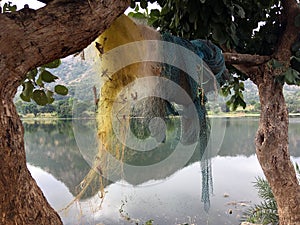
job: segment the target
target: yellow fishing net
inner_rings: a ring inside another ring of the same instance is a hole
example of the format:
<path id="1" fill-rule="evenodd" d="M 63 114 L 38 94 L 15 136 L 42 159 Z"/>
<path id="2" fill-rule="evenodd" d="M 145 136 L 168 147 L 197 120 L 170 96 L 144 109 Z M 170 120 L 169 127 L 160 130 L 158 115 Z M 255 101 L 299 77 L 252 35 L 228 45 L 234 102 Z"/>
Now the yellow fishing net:
<path id="1" fill-rule="evenodd" d="M 149 48 L 124 48 L 132 49 L 124 54 L 122 52 L 118 53 L 118 47 L 125 46 L 130 43 L 145 40 L 158 40 L 161 36 L 152 28 L 137 24 L 127 16 L 122 15 L 103 33 L 95 41 L 92 45 L 97 57 L 99 57 L 100 62 L 95 65 L 99 80 L 100 94 L 97 93 L 96 88 L 94 89 L 97 107 L 96 118 L 99 142 L 98 151 L 93 164 L 93 168 L 84 181 L 83 190 L 98 173 L 108 179 L 114 180 L 113 176 L 122 177 L 123 164 L 111 162 L 111 154 L 118 162 L 123 162 L 126 145 L 126 141 L 127 133 L 130 128 L 130 116 L 132 113 L 130 109 L 130 105 L 132 101 L 136 101 L 138 97 L 136 87 L 126 87 L 134 82 L 137 78 L 148 76 L 160 76 L 160 68 L 156 62 L 142 61 L 149 52 Z M 163 108 L 160 103 L 156 106 L 159 116 L 163 115 Z M 112 120 L 117 120 L 118 137 L 117 138 L 113 127 L 114 121 Z M 153 89 L 156 84 L 147 79 L 147 87 Z M 124 65 L 124 62 L 134 62 L 128 65 Z M 156 102 L 159 101 L 163 104 L 161 100 L 154 98 Z M 142 105 L 144 109 L 149 107 Z M 104 182 L 101 177 L 100 183 Z"/>
<path id="2" fill-rule="evenodd" d="M 152 179 L 158 179 L 168 176 L 187 165 L 196 153 L 198 160 L 202 160 L 203 169 L 202 173 L 205 178 L 203 188 L 203 201 L 209 204 L 210 183 L 211 177 L 209 157 L 204 157 L 210 133 L 210 127 L 205 106 L 210 92 L 214 95 L 217 91 L 217 84 L 224 82 L 225 63 L 220 50 L 211 43 L 201 40 L 190 41 L 165 33 L 161 34 L 157 31 L 147 26 L 138 23 L 123 14 L 91 45 L 90 49 L 95 60 L 96 80 L 92 91 L 90 87 L 86 90 L 94 93 L 94 102 L 96 106 L 96 124 L 98 144 L 95 155 L 92 149 L 87 157 L 92 169 L 81 184 L 80 198 L 91 182 L 99 175 L 99 184 L 101 188 L 102 198 L 107 181 L 118 181 L 128 175 L 125 180 L 132 184 L 139 184 Z M 180 125 L 176 122 L 167 123 L 166 115 L 177 114 L 180 118 Z M 124 173 L 124 164 L 129 171 Z M 152 151 L 156 146 L 158 150 Z M 80 134 L 77 139 L 82 139 Z M 92 147 L 84 152 L 89 152 Z M 87 142 L 83 139 L 82 144 Z"/>

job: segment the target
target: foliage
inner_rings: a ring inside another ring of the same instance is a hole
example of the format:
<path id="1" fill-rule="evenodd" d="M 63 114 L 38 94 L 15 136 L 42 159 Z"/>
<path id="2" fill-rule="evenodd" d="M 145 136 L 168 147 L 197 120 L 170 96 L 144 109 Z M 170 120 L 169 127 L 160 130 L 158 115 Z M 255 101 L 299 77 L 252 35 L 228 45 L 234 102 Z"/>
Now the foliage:
<path id="1" fill-rule="evenodd" d="M 160 12 L 158 9 L 151 9 L 149 13 L 148 7 L 144 8 L 144 12 L 141 12 L 140 7 L 137 3 L 134 7 L 134 11 L 133 12 L 129 12 L 128 15 L 129 16 L 135 19 L 139 19 L 147 21 L 148 25 L 152 26 L 157 22 L 159 18 Z"/>
<path id="2" fill-rule="evenodd" d="M 234 50 L 239 53 L 266 55 L 271 56 L 274 52 L 279 38 L 284 28 L 284 24 L 282 20 L 282 8 L 281 1 L 277 0 L 262 1 L 260 0 L 209 0 L 186 0 L 182 1 L 176 0 L 158 0 L 157 2 L 161 7 L 161 11 L 155 10 L 145 14 L 136 12 L 134 15 L 141 16 L 148 19 L 149 23 L 155 27 L 159 28 L 161 32 L 166 32 L 189 39 L 196 39 L 200 38 L 212 41 L 226 51 Z M 283 71 L 277 79 L 283 83 L 300 85 L 300 36 L 292 48 L 293 56 L 290 62 L 292 67 L 286 68 L 285 63 L 276 62 L 277 66 Z M 229 67 L 230 72 L 236 75 L 237 79 L 230 80 L 222 89 L 223 94 L 233 96 L 227 103 L 233 110 L 240 106 L 245 107 L 245 102 L 243 99 L 243 86 L 241 83 L 247 78 L 233 67 Z M 146 9 L 148 5 L 145 0 L 132 0 L 131 7 L 135 8 L 139 1 L 141 9 Z M 300 27 L 300 15 L 295 18 L 295 25 Z M 272 59 L 270 66 L 274 61 Z"/>
<path id="3" fill-rule="evenodd" d="M 40 106 L 32 102 L 27 103 L 23 101 L 16 101 L 15 104 L 17 108 L 18 113 L 22 115 L 25 115 L 32 114 L 35 116 L 42 116 L 42 114 L 50 114 L 59 118 L 71 118 L 72 116 L 73 98 L 68 98 L 70 99 L 58 100 L 56 101 L 52 104 L 48 104 L 44 106 Z"/>
<path id="4" fill-rule="evenodd" d="M 273 225 L 278 224 L 278 219 L 279 221 L 276 202 L 270 187 L 267 181 L 259 177 L 257 178 L 256 178 L 255 186 L 258 191 L 258 195 L 264 200 L 261 203 L 250 208 L 245 212 L 244 216 L 248 222 L 254 223 L 267 224 L 271 224 Z"/>
<path id="5" fill-rule="evenodd" d="M 54 87 L 54 91 L 46 87 L 44 83 L 51 83 L 56 81 L 59 78 L 46 69 L 53 69 L 58 67 L 61 63 L 60 58 L 47 64 L 43 65 L 28 72 L 25 79 L 22 81 L 22 85 L 23 89 L 21 95 L 20 93 L 20 98 L 24 101 L 29 102 L 33 99 L 37 104 L 42 106 L 53 103 L 54 99 L 54 92 L 60 95 L 68 95 L 68 90 L 65 86 L 61 85 L 57 85 Z M 0 13 L 8 13 L 13 12 L 17 10 L 17 6 L 12 4 L 12 2 L 6 2 L 0 9 Z"/>
<path id="6" fill-rule="evenodd" d="M 224 97 L 228 97 L 226 96 L 231 95 L 231 97 L 226 103 L 229 108 L 231 106 L 234 111 L 236 110 L 238 106 L 242 106 L 244 110 L 246 107 L 246 103 L 244 100 L 244 96 L 242 92 L 245 90 L 243 82 L 240 82 L 238 77 L 234 77 L 232 81 L 227 82 L 227 84 L 223 85 L 222 90 L 221 88 L 221 93 Z M 232 89 L 234 92 L 234 94 L 232 94 Z"/>
<path id="7" fill-rule="evenodd" d="M 38 105 L 42 105 L 42 106 L 53 103 L 54 99 L 54 92 L 60 95 L 68 95 L 68 90 L 65 86 L 61 85 L 56 85 L 53 90 L 49 89 L 45 84 L 48 83 L 52 83 L 56 81 L 58 77 L 52 74 L 48 69 L 57 68 L 61 63 L 60 58 L 50 63 L 43 65 L 40 67 L 32 70 L 28 72 L 25 79 L 23 80 L 22 85 L 23 88 L 20 97 L 23 101 L 29 102 L 33 99 Z"/>
<path id="8" fill-rule="evenodd" d="M 4 3 L 3 7 L 0 7 L 0 13 L 4 12 L 3 13 L 13 12 L 17 10 L 17 9 L 16 5 L 13 5 L 12 2 L 6 2 L 8 3 Z M 0 2 L 1 4 L 1 0 Z"/>
<path id="9" fill-rule="evenodd" d="M 247 45 L 251 44 L 253 53 L 261 54 L 259 46 L 261 47 L 265 45 L 258 37 L 267 38 L 262 28 L 254 34 L 256 38 L 252 38 L 253 34 L 253 30 L 257 28 L 259 22 L 265 22 L 266 30 L 273 31 L 275 37 L 277 33 L 273 30 L 279 29 L 272 23 L 276 21 L 278 25 L 279 16 L 274 16 L 271 18 L 267 15 L 276 15 L 280 9 L 279 5 L 279 1 L 270 1 L 264 2 L 258 0 L 246 1 L 235 0 L 231 1 L 223 0 L 215 0 L 211 1 L 203 0 L 186 0 L 182 1 L 176 0 L 160 0 L 156 2 L 162 7 L 157 20 L 152 24 L 156 27 L 160 27 L 161 30 L 169 32 L 175 35 L 190 39 L 195 39 L 199 38 L 206 39 L 210 39 L 219 44 L 224 45 L 231 49 L 237 47 L 248 51 Z M 132 0 L 131 6 L 134 7 L 136 2 L 140 2 L 141 8 L 146 9 L 148 5 L 142 0 Z M 274 45 L 274 41 L 270 37 L 269 43 Z M 269 24 L 273 24 L 273 27 L 268 27 Z"/>
<path id="10" fill-rule="evenodd" d="M 244 220 L 248 221 L 248 222 L 261 224 L 265 225 L 269 224 L 274 225 L 278 225 L 279 223 L 279 219 L 278 215 L 277 206 L 274 196 L 268 182 L 264 179 L 259 177 L 255 180 L 254 186 L 258 191 L 258 196 L 264 200 L 261 203 L 249 208 L 244 214 Z M 300 182 L 300 172 L 298 164 L 296 162 L 296 170 L 298 174 L 298 178 Z"/>

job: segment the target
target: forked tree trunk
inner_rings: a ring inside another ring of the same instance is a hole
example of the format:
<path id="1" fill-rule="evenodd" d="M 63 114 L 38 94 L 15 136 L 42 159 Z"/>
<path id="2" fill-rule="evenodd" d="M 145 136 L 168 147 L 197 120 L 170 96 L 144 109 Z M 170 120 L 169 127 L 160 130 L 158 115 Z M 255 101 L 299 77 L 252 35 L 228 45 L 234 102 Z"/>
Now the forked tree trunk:
<path id="1" fill-rule="evenodd" d="M 0 225 L 30 225 L 34 224 L 41 225 L 58 225 L 62 223 L 58 215 L 51 207 L 27 169 L 24 145 L 24 131 L 19 117 L 12 101 L 18 87 L 28 71 L 33 68 L 82 50 L 104 31 L 129 5 L 129 1 L 97 0 L 78 0 L 74 1 L 56 0 L 39 10 L 25 9 L 17 12 L 6 14 L 0 14 L 0 27 L 2 28 L 0 36 Z"/>
<path id="2" fill-rule="evenodd" d="M 295 170 L 291 161 L 288 149 L 288 113 L 283 94 L 283 88 L 281 84 L 274 81 L 274 76 L 272 76 L 272 72 L 266 64 L 263 70 L 264 72 L 263 77 L 257 81 L 261 105 L 261 114 L 258 131 L 256 137 L 256 153 L 261 166 L 266 177 L 270 185 L 276 201 L 277 203 L 280 222 L 280 225 L 300 225 L 300 187 L 296 177 Z"/>

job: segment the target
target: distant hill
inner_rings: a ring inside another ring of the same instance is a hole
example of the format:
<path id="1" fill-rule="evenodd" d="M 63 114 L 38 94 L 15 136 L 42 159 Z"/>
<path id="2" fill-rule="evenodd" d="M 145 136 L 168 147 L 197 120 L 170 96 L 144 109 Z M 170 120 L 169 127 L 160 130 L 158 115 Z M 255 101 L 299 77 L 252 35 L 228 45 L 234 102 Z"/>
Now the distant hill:
<path id="1" fill-rule="evenodd" d="M 51 69 L 52 73 L 60 78 L 58 82 L 63 84 L 67 86 L 71 86 L 75 85 L 79 83 L 87 77 L 91 72 L 93 68 L 89 62 L 81 59 L 80 57 L 69 56 L 68 58 L 62 59 L 62 63 L 59 67 L 55 69 Z"/>
<path id="2" fill-rule="evenodd" d="M 62 60 L 62 64 L 57 68 L 50 71 L 54 74 L 60 78 L 56 82 L 56 84 L 62 84 L 69 88 L 69 94 L 66 96 L 60 96 L 56 95 L 55 98 L 57 100 L 61 100 L 68 99 L 75 96 L 76 88 L 78 85 L 81 89 L 79 93 L 82 99 L 91 99 L 92 92 L 90 83 L 87 90 L 83 87 L 87 82 L 93 73 L 95 73 L 90 61 L 82 60 L 79 56 L 77 57 L 70 56 Z M 292 86 L 284 85 L 284 91 L 286 99 L 290 112 L 300 112 L 300 88 L 297 86 Z M 251 81 L 247 80 L 245 83 L 244 99 L 248 105 L 252 105 L 259 104 L 259 100 L 257 87 Z M 20 99 L 18 93 L 15 100 L 17 101 Z M 83 95 L 87 95 L 87 98 Z M 53 83 L 49 85 L 54 85 Z M 20 88 L 19 94 L 21 90 Z"/>

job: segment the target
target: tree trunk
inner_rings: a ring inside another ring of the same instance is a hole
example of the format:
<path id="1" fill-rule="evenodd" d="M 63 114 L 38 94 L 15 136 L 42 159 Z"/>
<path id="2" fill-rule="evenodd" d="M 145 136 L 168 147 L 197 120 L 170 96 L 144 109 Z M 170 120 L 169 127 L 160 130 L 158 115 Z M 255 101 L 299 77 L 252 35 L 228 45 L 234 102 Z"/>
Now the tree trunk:
<path id="1" fill-rule="evenodd" d="M 266 65 L 263 67 L 263 76 L 257 80 L 261 106 L 261 114 L 259 126 L 255 141 L 256 143 L 256 153 L 261 166 L 266 177 L 270 185 L 276 201 L 277 203 L 280 222 L 280 225 L 300 225 L 300 189 L 293 165 L 290 159 L 288 148 L 288 113 L 283 94 L 283 87 L 279 82 L 275 82 L 272 70 Z"/>
<path id="2" fill-rule="evenodd" d="M 0 167 L 1 171 L 0 182 L 0 197 L 1 201 L 0 208 L 0 224 L 10 225 L 21 224 L 49 224 L 58 225 L 62 223 L 58 215 L 50 206 L 28 170 L 26 166 L 26 161 L 24 145 L 24 130 L 22 124 L 14 106 L 12 97 L 2 96 L 1 94 L 0 99 L 1 102 L 0 107 L 0 141 Z M 1 90 L 5 90 L 5 84 L 1 83 L 0 88 Z"/>
<path id="3" fill-rule="evenodd" d="M 62 223 L 58 215 L 51 207 L 27 169 L 24 145 L 24 131 L 19 117 L 12 101 L 17 89 L 29 70 L 44 64 L 82 50 L 104 31 L 129 5 L 129 1 L 97 0 L 79 0 L 73 1 L 55 0 L 43 8 L 36 11 L 31 9 L 25 9 L 12 13 L 0 14 L 0 25 L 2 29 L 0 36 L 0 172 L 0 224 L 10 225 L 51 224 L 58 225 Z"/>

